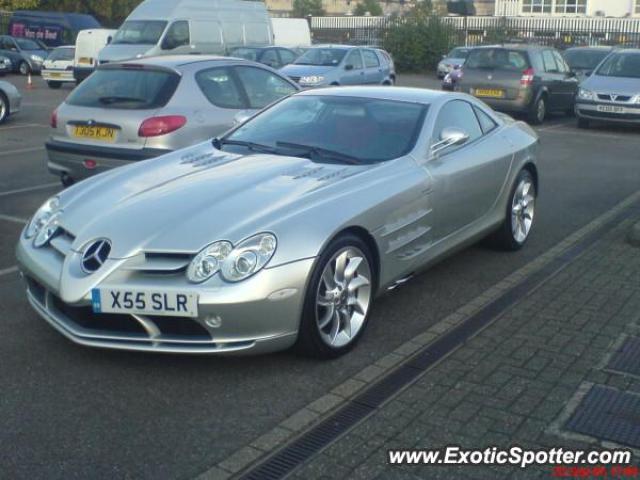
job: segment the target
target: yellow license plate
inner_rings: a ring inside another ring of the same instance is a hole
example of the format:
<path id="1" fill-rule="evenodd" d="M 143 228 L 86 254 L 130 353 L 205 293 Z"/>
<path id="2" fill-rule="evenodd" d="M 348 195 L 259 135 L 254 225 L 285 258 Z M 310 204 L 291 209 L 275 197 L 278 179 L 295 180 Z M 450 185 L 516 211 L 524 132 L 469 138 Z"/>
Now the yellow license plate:
<path id="1" fill-rule="evenodd" d="M 53 72 L 51 74 L 50 72 L 50 77 L 53 78 L 58 78 L 62 77 L 62 74 L 61 73 Z"/>
<path id="2" fill-rule="evenodd" d="M 476 89 L 475 94 L 476 96 L 481 97 L 502 98 L 504 97 L 504 90 L 496 89 Z"/>
<path id="3" fill-rule="evenodd" d="M 92 126 L 75 126 L 73 132 L 74 136 L 79 138 L 90 139 L 106 142 L 114 142 L 116 134 L 116 129 L 108 127 Z"/>

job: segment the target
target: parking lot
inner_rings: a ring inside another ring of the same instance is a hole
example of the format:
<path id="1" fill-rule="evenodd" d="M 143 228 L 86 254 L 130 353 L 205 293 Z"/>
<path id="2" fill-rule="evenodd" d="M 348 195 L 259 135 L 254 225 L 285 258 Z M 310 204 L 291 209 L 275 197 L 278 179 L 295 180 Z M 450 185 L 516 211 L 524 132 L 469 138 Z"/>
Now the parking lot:
<path id="1" fill-rule="evenodd" d="M 46 172 L 44 147 L 50 114 L 71 89 L 49 90 L 38 77 L 33 90 L 27 90 L 25 77 L 9 76 L 24 95 L 23 111 L 0 127 L 0 310 L 1 391 L 0 465 L 10 478 L 191 478 L 211 468 L 316 399 L 430 327 L 518 269 L 543 255 L 557 244 L 637 191 L 640 185 L 640 132 L 637 128 L 602 126 L 579 131 L 574 118 L 553 117 L 536 129 L 541 137 L 540 188 L 536 227 L 526 248 L 510 255 L 476 246 L 464 250 L 379 300 L 366 334 L 354 352 L 331 362 L 319 362 L 284 353 L 260 357 L 232 358 L 152 355 L 94 350 L 73 345 L 43 322 L 29 307 L 20 283 L 13 250 L 24 223 L 42 202 L 61 188 L 58 179 Z M 399 78 L 399 85 L 437 87 L 437 81 L 420 76 L 407 76 Z"/>

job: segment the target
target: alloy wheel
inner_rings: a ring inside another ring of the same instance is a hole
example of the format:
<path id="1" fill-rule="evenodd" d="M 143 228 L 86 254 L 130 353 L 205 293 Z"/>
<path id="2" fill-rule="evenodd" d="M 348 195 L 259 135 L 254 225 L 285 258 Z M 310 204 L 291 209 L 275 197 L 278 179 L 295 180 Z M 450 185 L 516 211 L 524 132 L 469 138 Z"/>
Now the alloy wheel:
<path id="1" fill-rule="evenodd" d="M 535 189 L 531 178 L 523 178 L 518 185 L 512 200 L 511 217 L 512 234 L 515 241 L 521 244 L 526 240 L 531 230 L 535 213 Z"/>
<path id="2" fill-rule="evenodd" d="M 330 261 L 326 264 L 321 277 L 316 295 L 316 322 L 322 339 L 329 347 L 338 348 L 346 346 L 354 340 L 363 327 L 371 301 L 371 268 L 365 254 L 356 247 L 345 247 L 334 254 Z"/>

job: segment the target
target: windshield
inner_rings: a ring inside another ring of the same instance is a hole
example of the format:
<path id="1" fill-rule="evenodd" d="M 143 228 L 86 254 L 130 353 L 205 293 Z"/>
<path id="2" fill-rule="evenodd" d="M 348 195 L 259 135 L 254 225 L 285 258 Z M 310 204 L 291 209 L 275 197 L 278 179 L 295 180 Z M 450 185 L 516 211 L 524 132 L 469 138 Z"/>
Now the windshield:
<path id="1" fill-rule="evenodd" d="M 34 41 L 29 39 L 19 38 L 15 38 L 15 40 L 21 50 L 41 50 L 41 47 Z"/>
<path id="2" fill-rule="evenodd" d="M 230 55 L 236 57 L 242 58 L 253 61 L 257 61 L 259 50 L 255 48 L 243 47 L 239 48 L 231 49 Z"/>
<path id="3" fill-rule="evenodd" d="M 469 53 L 469 49 L 459 48 L 455 48 L 448 54 L 448 58 L 455 58 L 466 59 Z"/>
<path id="4" fill-rule="evenodd" d="M 313 48 L 308 50 L 294 62 L 294 64 L 324 66 L 335 66 L 339 64 L 345 56 L 347 52 L 347 49 L 328 48 Z"/>
<path id="5" fill-rule="evenodd" d="M 618 53 L 610 56 L 597 70 L 596 74 L 600 76 L 633 78 L 640 78 L 640 53 Z"/>
<path id="6" fill-rule="evenodd" d="M 51 61 L 70 61 L 74 60 L 75 49 L 71 48 L 59 48 L 50 53 L 47 59 Z"/>
<path id="7" fill-rule="evenodd" d="M 420 131 L 428 106 L 419 104 L 368 98 L 318 95 L 292 96 L 280 102 L 240 127 L 221 141 L 223 148 L 237 151 L 244 147 L 230 143 L 247 143 L 278 154 L 296 156 L 318 152 L 317 157 L 309 156 L 315 161 L 350 161 L 346 163 L 371 163 L 389 160 L 403 156 L 413 149 Z"/>
<path id="8" fill-rule="evenodd" d="M 66 102 L 71 105 L 85 107 L 96 107 L 108 109 L 124 109 L 128 110 L 149 109 L 156 109 L 165 106 L 173 95 L 179 82 L 179 75 L 163 71 L 125 68 L 98 69 L 88 79 L 84 81 L 71 93 Z"/>
<path id="9" fill-rule="evenodd" d="M 495 49 L 484 48 L 475 50 L 470 53 L 465 65 L 465 69 L 494 69 L 514 71 L 521 71 L 530 67 L 526 53 L 517 50 Z"/>
<path id="10" fill-rule="evenodd" d="M 610 52 L 609 50 L 567 50 L 564 55 L 565 58 L 571 69 L 592 70 L 596 68 L 600 63 Z"/>
<path id="11" fill-rule="evenodd" d="M 167 21 L 126 21 L 116 33 L 111 44 L 125 44 L 148 45 L 154 45 L 158 43 L 167 25 Z"/>

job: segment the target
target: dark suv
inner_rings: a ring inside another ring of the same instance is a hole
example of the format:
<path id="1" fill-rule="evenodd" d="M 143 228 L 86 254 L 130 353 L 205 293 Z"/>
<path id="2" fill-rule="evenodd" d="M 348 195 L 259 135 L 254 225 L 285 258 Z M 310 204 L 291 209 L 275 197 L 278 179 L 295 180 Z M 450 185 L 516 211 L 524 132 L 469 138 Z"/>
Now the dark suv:
<path id="1" fill-rule="evenodd" d="M 469 55 L 463 68 L 462 77 L 457 84 L 457 90 L 477 96 L 498 111 L 526 113 L 530 123 L 541 124 L 549 111 L 558 111 L 572 115 L 578 86 L 578 80 L 558 51 L 553 48 L 525 45 L 506 45 L 475 48 Z"/>

